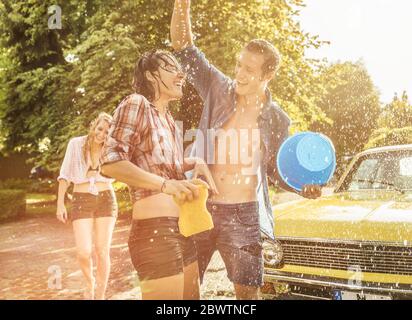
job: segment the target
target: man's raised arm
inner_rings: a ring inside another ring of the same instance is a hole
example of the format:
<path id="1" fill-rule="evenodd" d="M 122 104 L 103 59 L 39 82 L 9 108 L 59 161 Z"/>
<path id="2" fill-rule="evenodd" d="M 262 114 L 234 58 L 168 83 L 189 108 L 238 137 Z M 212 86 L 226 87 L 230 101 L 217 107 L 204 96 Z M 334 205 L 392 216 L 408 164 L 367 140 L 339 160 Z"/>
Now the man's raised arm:
<path id="1" fill-rule="evenodd" d="M 213 83 L 219 83 L 219 90 L 226 92 L 231 80 L 216 68 L 206 59 L 204 54 L 194 45 L 193 36 L 191 28 L 190 9 L 190 0 L 175 0 L 171 24 L 171 38 L 172 46 L 175 51 L 174 54 L 180 61 L 187 75 L 187 79 L 194 87 L 204 101 L 208 95 L 211 89 Z"/>
<path id="2" fill-rule="evenodd" d="M 171 38 L 172 46 L 176 51 L 180 51 L 184 49 L 189 46 L 193 45 L 193 36 L 191 28 L 190 13 L 190 0 L 175 0 L 173 13 L 171 23 Z"/>

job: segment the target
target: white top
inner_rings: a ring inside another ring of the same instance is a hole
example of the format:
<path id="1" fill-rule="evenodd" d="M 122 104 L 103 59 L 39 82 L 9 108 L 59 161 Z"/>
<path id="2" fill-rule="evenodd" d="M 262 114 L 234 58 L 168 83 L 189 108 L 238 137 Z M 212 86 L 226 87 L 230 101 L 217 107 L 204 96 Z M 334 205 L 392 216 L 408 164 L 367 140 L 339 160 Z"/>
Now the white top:
<path id="1" fill-rule="evenodd" d="M 90 183 L 89 192 L 96 195 L 98 192 L 95 182 L 113 183 L 115 179 L 104 178 L 98 171 L 95 176 L 87 177 L 88 170 L 91 166 L 90 154 L 88 152 L 87 163 L 84 159 L 83 154 L 83 147 L 86 142 L 87 136 L 79 136 L 71 139 L 68 144 L 65 155 L 62 165 L 60 169 L 60 174 L 57 180 L 63 179 L 69 182 L 76 184 Z"/>

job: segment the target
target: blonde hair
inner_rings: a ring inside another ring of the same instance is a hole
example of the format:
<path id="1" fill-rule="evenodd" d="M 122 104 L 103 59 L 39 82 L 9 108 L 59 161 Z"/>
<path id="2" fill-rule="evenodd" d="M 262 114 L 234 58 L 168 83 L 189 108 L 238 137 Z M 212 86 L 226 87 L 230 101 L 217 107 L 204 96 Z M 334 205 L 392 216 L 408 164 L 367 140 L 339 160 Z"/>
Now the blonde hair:
<path id="1" fill-rule="evenodd" d="M 84 160 L 87 164 L 88 154 L 90 151 L 91 153 L 91 141 L 93 141 L 95 134 L 95 130 L 97 126 L 101 121 L 107 121 L 110 125 L 113 119 L 112 116 L 107 113 L 103 112 L 102 112 L 90 123 L 89 130 L 89 131 L 82 151 Z"/>

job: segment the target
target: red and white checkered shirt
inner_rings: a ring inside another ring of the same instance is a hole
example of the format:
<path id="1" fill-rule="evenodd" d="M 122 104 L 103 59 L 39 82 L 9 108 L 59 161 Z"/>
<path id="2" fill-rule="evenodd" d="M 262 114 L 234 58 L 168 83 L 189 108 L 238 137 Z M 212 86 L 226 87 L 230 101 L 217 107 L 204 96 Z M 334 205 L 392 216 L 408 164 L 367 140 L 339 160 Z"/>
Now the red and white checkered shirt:
<path id="1" fill-rule="evenodd" d="M 172 179 L 181 180 L 185 179 L 183 167 L 183 138 L 181 130 L 177 127 L 174 120 L 169 111 L 163 117 L 159 112 L 156 107 L 152 104 L 144 97 L 138 94 L 133 94 L 126 97 L 119 105 L 114 113 L 113 120 L 100 160 L 101 164 L 105 164 L 123 160 L 127 160 L 144 170 L 168 179 Z M 137 188 L 129 186 L 131 198 L 133 203 L 143 198 L 159 193 L 159 192 L 146 189 Z"/>

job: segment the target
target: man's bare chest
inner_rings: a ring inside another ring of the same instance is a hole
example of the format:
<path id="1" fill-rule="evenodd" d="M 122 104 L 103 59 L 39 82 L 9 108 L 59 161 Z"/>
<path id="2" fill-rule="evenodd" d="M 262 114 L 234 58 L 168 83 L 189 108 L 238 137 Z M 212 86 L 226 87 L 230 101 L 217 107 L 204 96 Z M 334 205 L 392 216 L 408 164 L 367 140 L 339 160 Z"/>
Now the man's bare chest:
<path id="1" fill-rule="evenodd" d="M 216 132 L 215 139 L 215 156 L 217 159 L 217 164 L 224 164 L 239 165 L 243 166 L 248 164 L 254 156 L 252 156 L 260 150 L 260 132 L 257 120 L 257 115 L 254 113 L 249 113 L 237 112 Z"/>

